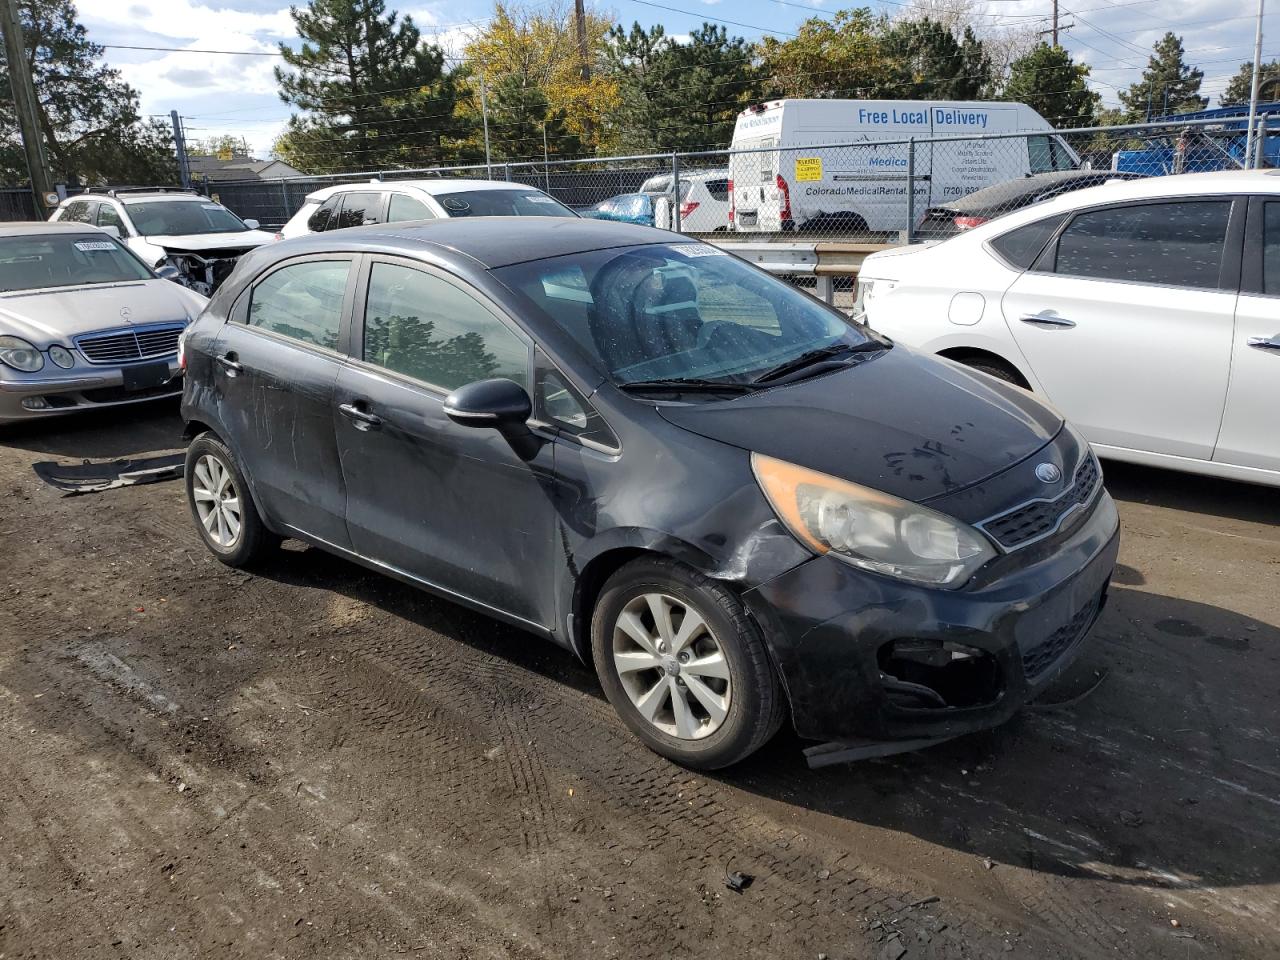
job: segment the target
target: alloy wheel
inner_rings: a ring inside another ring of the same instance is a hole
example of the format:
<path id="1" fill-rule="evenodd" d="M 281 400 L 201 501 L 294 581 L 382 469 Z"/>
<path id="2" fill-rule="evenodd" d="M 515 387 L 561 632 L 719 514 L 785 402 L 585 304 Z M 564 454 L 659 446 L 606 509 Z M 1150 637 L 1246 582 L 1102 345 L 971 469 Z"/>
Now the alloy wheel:
<path id="1" fill-rule="evenodd" d="M 205 454 L 195 462 L 192 495 L 198 516 L 210 541 L 221 549 L 228 550 L 235 546 L 241 535 L 242 526 L 241 503 L 231 470 L 217 456 Z"/>
<path id="2" fill-rule="evenodd" d="M 685 740 L 703 739 L 718 730 L 729 713 L 731 694 L 729 666 L 723 647 L 698 610 L 682 600 L 663 593 L 645 593 L 629 601 L 618 616 L 613 629 L 612 659 L 623 689 L 640 715 L 661 732 Z"/>

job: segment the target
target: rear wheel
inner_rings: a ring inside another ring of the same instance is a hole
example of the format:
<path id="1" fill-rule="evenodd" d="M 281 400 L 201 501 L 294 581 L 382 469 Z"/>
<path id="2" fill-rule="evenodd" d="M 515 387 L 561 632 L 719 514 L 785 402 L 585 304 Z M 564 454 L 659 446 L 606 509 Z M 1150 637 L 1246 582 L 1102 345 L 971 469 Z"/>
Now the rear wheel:
<path id="1" fill-rule="evenodd" d="M 784 720 L 785 701 L 761 637 L 739 600 L 719 583 L 669 559 L 643 559 L 625 565 L 607 582 L 595 607 L 592 624 L 593 657 L 606 696 L 630 729 L 653 750 L 683 765 L 707 770 L 729 766 L 754 752 L 775 734 Z"/>
<path id="2" fill-rule="evenodd" d="M 959 361 L 965 365 L 995 378 L 1026 389 L 1028 385 L 1018 372 L 1010 366 L 999 361 L 980 357 L 969 359 L 963 359 Z"/>
<path id="3" fill-rule="evenodd" d="M 243 475 L 227 447 L 211 433 L 204 433 L 193 441 L 188 448 L 185 466 L 185 481 L 189 504 L 199 532 L 207 548 L 222 562 L 233 567 L 246 567 L 260 556 L 264 550 L 279 543 L 279 538 L 266 529 L 256 510 Z"/>

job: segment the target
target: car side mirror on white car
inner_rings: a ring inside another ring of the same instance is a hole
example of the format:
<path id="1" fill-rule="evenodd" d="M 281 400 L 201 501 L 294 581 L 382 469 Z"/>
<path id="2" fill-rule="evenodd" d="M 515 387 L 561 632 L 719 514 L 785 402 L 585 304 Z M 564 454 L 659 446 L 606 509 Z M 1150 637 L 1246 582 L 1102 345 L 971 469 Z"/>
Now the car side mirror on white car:
<path id="1" fill-rule="evenodd" d="M 105 225 L 98 228 L 118 240 L 122 239 L 121 231 L 116 225 Z"/>
<path id="2" fill-rule="evenodd" d="M 256 219 L 248 218 L 243 221 L 246 226 L 247 227 L 252 230 L 258 230 L 261 222 Z"/>

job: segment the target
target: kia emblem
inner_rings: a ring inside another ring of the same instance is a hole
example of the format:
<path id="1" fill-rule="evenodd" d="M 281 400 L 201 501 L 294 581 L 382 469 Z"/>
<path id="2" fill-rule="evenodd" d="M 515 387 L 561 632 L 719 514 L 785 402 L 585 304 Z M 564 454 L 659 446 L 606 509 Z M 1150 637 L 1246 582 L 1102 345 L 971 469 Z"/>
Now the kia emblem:
<path id="1" fill-rule="evenodd" d="M 1061 480 L 1062 474 L 1059 468 L 1055 465 L 1051 463 L 1041 463 L 1035 469 L 1035 474 L 1038 479 L 1045 483 L 1055 483 Z"/>

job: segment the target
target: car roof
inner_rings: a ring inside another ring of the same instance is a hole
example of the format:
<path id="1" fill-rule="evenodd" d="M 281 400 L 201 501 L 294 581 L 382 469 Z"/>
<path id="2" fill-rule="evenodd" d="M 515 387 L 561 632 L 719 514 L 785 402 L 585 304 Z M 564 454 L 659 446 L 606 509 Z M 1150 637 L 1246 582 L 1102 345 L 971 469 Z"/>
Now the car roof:
<path id="1" fill-rule="evenodd" d="M 284 256 L 336 251 L 364 251 L 411 255 L 427 251 L 446 258 L 464 257 L 489 269 L 523 262 L 597 250 L 645 244 L 695 242 L 692 238 L 644 226 L 581 218 L 555 217 L 479 217 L 441 219 L 390 225 L 381 224 L 315 233 L 269 245 L 270 252 Z"/>
<path id="2" fill-rule="evenodd" d="M 42 221 L 28 222 L 15 221 L 0 224 L 0 236 L 22 236 L 59 233 L 70 233 L 79 232 L 83 233 L 104 234 L 98 227 L 87 223 L 62 221 Z"/>
<path id="3" fill-rule="evenodd" d="M 397 188 L 409 188 L 419 190 L 433 196 L 476 190 L 513 190 L 543 192 L 536 186 L 515 182 L 484 179 L 456 178 L 432 178 L 428 179 L 376 180 L 339 184 L 314 191 L 306 196 L 306 200 L 324 200 L 337 193 L 351 191 L 386 190 Z"/>
<path id="4" fill-rule="evenodd" d="M 126 196 L 106 197 L 99 196 L 99 199 L 115 199 L 126 204 L 142 201 L 152 202 L 159 199 L 184 202 L 218 203 L 213 198 L 198 194 L 181 193 L 157 191 L 153 193 L 131 193 Z"/>

